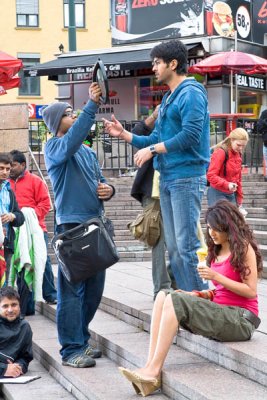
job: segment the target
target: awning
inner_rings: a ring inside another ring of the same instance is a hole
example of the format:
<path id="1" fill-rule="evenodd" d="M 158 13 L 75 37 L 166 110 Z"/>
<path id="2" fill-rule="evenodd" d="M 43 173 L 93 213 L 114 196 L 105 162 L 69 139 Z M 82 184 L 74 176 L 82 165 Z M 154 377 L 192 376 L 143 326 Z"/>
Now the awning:
<path id="1" fill-rule="evenodd" d="M 125 46 L 117 48 L 95 50 L 83 52 L 72 52 L 60 55 L 57 59 L 41 64 L 37 64 L 30 67 L 24 68 L 24 77 L 47 76 L 54 77 L 60 75 L 82 73 L 86 73 L 91 72 L 94 65 L 100 56 L 108 71 L 123 70 L 132 70 L 152 67 L 151 66 L 150 52 L 155 43 L 154 44 L 139 46 Z M 203 44 L 199 42 L 186 44 L 188 51 L 195 49 L 203 49 Z"/>

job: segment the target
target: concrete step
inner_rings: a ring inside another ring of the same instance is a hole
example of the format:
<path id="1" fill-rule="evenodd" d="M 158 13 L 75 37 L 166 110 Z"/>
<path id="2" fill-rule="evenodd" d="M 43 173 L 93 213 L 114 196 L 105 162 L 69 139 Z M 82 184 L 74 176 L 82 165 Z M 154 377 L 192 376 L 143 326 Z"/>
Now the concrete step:
<path id="1" fill-rule="evenodd" d="M 261 279 L 258 286 L 258 291 L 260 315 L 262 322 L 250 341 L 234 343 L 221 343 L 181 330 L 177 337 L 177 344 L 184 349 L 226 368 L 236 372 L 246 378 L 252 379 L 261 385 L 267 386 L 267 294 L 266 296 L 267 281 Z M 100 307 L 101 310 L 110 314 L 128 324 L 145 331 L 149 330 L 150 321 L 153 304 L 153 294 L 151 264 L 138 262 L 128 263 L 121 262 L 107 270 L 106 283 L 104 293 Z M 45 309 L 50 306 L 44 305 Z"/>
<path id="2" fill-rule="evenodd" d="M 94 398 L 94 389 L 99 379 L 104 376 L 111 376 L 113 381 L 105 380 L 105 387 L 97 399 L 130 399 L 134 394 L 132 387 L 125 379 L 120 376 L 117 370 L 118 365 L 131 368 L 140 367 L 144 365 L 146 353 L 148 349 L 149 335 L 140 328 L 132 326 L 105 312 L 99 310 L 91 324 L 90 330 L 93 339 L 103 351 L 105 357 L 97 361 L 97 366 L 92 369 L 83 371 L 77 376 L 71 368 L 63 367 L 60 363 L 59 356 L 56 351 L 59 347 L 54 336 L 55 331 L 55 325 L 43 316 L 31 317 L 30 322 L 34 331 L 35 343 L 35 353 L 40 355 L 49 368 L 54 368 L 62 378 L 63 384 L 67 380 L 68 386 L 72 386 L 72 392 L 82 398 L 82 394 L 88 399 Z M 233 372 L 206 360 L 203 358 L 177 346 L 173 345 L 170 351 L 164 366 L 162 378 L 163 382 L 161 395 L 157 395 L 157 399 L 166 399 L 166 395 L 172 399 L 214 399 L 214 393 L 220 393 L 220 399 L 233 399 L 238 395 L 243 399 L 258 399 L 266 393 L 266 388 L 260 384 L 245 378 Z M 40 327 L 45 325 L 47 328 L 46 332 Z M 44 309 L 49 308 L 45 304 Z M 110 385 L 112 384 L 112 393 Z"/>
<path id="3" fill-rule="evenodd" d="M 43 315 L 37 315 L 28 318 L 34 333 L 34 352 L 35 356 L 43 364 L 45 368 L 49 370 L 50 374 L 58 380 L 62 386 L 70 392 L 79 400 L 119 400 L 132 399 L 136 398 L 131 386 L 126 380 L 121 377 L 118 371 L 118 366 L 112 359 L 107 357 L 106 349 L 101 345 L 105 356 L 98 360 L 95 368 L 79 369 L 62 366 L 59 351 L 60 346 L 57 339 L 57 333 L 55 323 L 51 321 Z M 159 394 L 156 399 L 163 400 L 168 400 L 165 395 Z M 101 326 L 101 317 L 99 314 L 98 321 Z M 132 327 L 129 327 L 128 332 L 134 331 Z M 110 333 L 114 332 L 114 328 L 110 327 Z M 111 349 L 108 355 L 111 355 L 112 351 Z M 119 357 L 118 361 L 120 365 Z"/>
<path id="4" fill-rule="evenodd" d="M 246 219 L 251 229 L 254 231 L 254 230 L 259 231 L 267 231 L 267 219 L 252 218 L 248 217 Z"/>
<path id="5" fill-rule="evenodd" d="M 29 370 L 27 375 L 37 375 L 41 378 L 25 384 L 3 384 L 1 389 L 3 398 L 0 399 L 9 400 L 52 400 L 69 400 L 76 399 L 73 395 L 63 388 L 49 373 L 35 358 L 29 365 Z"/>

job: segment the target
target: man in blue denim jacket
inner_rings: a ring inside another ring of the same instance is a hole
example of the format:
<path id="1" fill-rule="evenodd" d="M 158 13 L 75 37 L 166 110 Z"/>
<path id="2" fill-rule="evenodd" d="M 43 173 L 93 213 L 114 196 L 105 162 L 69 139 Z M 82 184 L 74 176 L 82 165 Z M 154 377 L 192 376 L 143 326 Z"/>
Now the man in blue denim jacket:
<path id="1" fill-rule="evenodd" d="M 150 136 L 138 136 L 126 131 L 113 115 L 112 121 L 105 120 L 106 130 L 113 136 L 122 138 L 136 147 L 140 149 L 135 155 L 135 162 L 140 167 L 149 159 L 154 158 L 154 168 L 160 171 L 160 198 L 163 221 L 166 234 L 166 243 L 174 275 L 178 288 L 186 291 L 206 289 L 196 270 L 198 260 L 195 252 L 200 246 L 197 234 L 197 223 L 200 217 L 201 203 L 206 183 L 206 170 L 210 159 L 209 116 L 207 94 L 203 86 L 193 78 L 187 78 L 187 47 L 178 39 L 156 45 L 151 52 L 151 56 L 153 67 L 157 81 L 161 84 L 167 84 L 170 90 L 166 94 L 162 101 L 155 127 Z"/>
<path id="2" fill-rule="evenodd" d="M 47 143 L 45 147 L 45 162 L 49 177 L 51 181 L 55 198 L 57 233 L 62 233 L 90 219 L 101 215 L 103 207 L 102 201 L 111 199 L 115 192 L 114 187 L 106 183 L 102 175 L 94 150 L 82 144 L 95 121 L 95 115 L 97 111 L 101 91 L 97 83 L 93 83 L 89 89 L 89 100 L 78 118 L 68 103 L 61 102 L 49 104 L 43 111 L 43 119 L 53 136 Z M 77 283 L 68 282 L 59 267 L 58 274 L 58 290 L 57 323 L 58 335 L 61 346 L 62 365 L 79 368 L 91 367 L 95 366 L 95 358 L 101 357 L 101 351 L 92 347 L 88 342 L 90 336 L 88 325 L 92 320 L 99 305 L 104 288 L 105 272 L 101 271 L 92 277 Z"/>

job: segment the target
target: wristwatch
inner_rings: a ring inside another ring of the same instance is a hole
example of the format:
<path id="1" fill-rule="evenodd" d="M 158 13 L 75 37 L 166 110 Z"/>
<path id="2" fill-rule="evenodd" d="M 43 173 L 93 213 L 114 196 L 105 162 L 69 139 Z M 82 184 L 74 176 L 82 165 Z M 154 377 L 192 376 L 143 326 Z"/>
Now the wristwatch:
<path id="1" fill-rule="evenodd" d="M 149 148 L 150 151 L 153 156 L 157 154 L 157 152 L 155 148 L 155 145 L 151 145 Z"/>

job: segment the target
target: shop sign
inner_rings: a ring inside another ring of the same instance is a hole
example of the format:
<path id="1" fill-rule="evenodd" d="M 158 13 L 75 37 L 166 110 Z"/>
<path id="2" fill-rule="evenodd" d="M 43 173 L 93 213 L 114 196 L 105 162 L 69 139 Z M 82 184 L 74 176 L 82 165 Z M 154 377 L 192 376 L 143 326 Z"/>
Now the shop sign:
<path id="1" fill-rule="evenodd" d="M 255 90 L 261 90 L 265 91 L 266 89 L 266 80 L 265 78 L 255 77 L 256 76 L 242 75 L 238 74 L 237 76 L 236 74 L 236 81 L 238 86 L 240 86 Z"/>
<path id="2" fill-rule="evenodd" d="M 28 104 L 28 106 L 29 118 L 31 119 L 36 117 L 36 105 L 34 104 Z"/>
<path id="3" fill-rule="evenodd" d="M 42 111 L 41 111 L 44 106 L 45 108 L 45 105 L 28 104 L 29 118 L 32 119 L 42 119 Z"/>
<path id="4" fill-rule="evenodd" d="M 108 79 L 128 78 L 134 76 L 134 71 L 130 70 L 107 70 L 107 75 Z M 91 81 L 92 79 L 92 71 L 91 71 L 87 73 L 80 73 L 74 74 L 73 79 L 75 81 L 79 81 L 86 80 Z M 107 69 L 106 65 L 105 68 Z"/>
<path id="5" fill-rule="evenodd" d="M 130 120 L 134 119 L 135 111 L 135 78 L 130 78 L 126 85 L 124 80 L 115 79 L 110 81 L 109 86 L 109 96 L 110 98 L 108 103 L 104 105 L 100 105 L 96 114 L 96 120 L 101 121 L 102 117 L 110 119 L 112 114 L 115 114 L 116 118 L 123 120 Z M 82 109 L 84 106 L 84 101 L 88 96 L 88 83 L 80 83 L 74 86 L 74 109 Z"/>
<path id="6" fill-rule="evenodd" d="M 158 40 L 166 38 L 174 38 L 196 36 L 204 34 L 204 2 L 201 0 L 110 0 L 111 4 L 112 26 L 112 44 L 133 43 L 144 42 L 154 40 Z"/>
<path id="7" fill-rule="evenodd" d="M 92 73 L 94 66 L 88 66 L 86 67 L 79 67 L 69 68 L 71 67 L 66 68 L 66 74 L 77 74 Z M 113 64 L 115 65 L 111 65 L 105 66 L 105 67 L 107 71 L 120 71 L 121 67 L 120 64 Z"/>
<path id="8" fill-rule="evenodd" d="M 40 119 L 44 118 L 42 116 L 42 111 L 41 111 L 44 106 L 45 108 L 45 105 L 36 105 L 36 119 Z"/>

